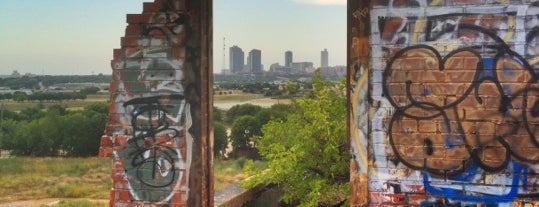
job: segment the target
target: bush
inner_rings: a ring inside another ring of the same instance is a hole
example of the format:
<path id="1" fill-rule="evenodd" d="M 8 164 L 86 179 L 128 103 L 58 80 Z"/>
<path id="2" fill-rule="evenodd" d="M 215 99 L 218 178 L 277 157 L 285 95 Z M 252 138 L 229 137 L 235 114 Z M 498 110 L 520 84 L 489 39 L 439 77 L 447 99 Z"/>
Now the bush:
<path id="1" fill-rule="evenodd" d="M 344 95 L 345 86 L 344 82 L 336 86 L 320 80 L 315 80 L 315 98 L 303 98 L 292 104 L 293 112 L 287 116 L 285 121 L 271 121 L 263 127 L 262 131 L 264 135 L 262 139 L 257 140 L 257 146 L 262 157 L 267 160 L 269 170 L 265 171 L 254 170 L 250 172 L 255 176 L 244 184 L 248 188 L 261 184 L 277 184 L 284 192 L 283 201 L 287 203 L 296 203 L 300 206 L 333 206 L 345 204 L 349 193 L 349 151 L 347 147 L 346 128 L 346 99 Z"/>

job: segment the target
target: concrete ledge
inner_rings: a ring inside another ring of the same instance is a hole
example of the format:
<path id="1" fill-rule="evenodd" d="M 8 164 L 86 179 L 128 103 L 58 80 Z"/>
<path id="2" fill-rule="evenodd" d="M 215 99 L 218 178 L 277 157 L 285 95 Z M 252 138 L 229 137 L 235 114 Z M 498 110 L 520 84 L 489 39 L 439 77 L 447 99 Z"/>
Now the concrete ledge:
<path id="1" fill-rule="evenodd" d="M 233 185 L 219 192 L 214 195 L 214 207 L 240 207 L 244 206 L 271 207 L 275 207 L 279 206 L 279 199 L 282 193 L 276 188 L 278 187 L 261 185 L 250 189 L 245 189 L 240 187 L 236 184 Z"/>

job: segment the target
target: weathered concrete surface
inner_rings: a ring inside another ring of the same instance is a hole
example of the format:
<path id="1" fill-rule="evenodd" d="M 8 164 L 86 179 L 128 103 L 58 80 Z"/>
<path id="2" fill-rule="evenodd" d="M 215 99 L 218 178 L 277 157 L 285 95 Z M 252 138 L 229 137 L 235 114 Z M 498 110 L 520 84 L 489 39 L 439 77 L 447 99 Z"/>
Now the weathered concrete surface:
<path id="1" fill-rule="evenodd" d="M 229 187 L 221 191 L 216 193 L 214 199 L 215 207 L 279 207 L 280 202 L 279 202 L 282 192 L 278 188 L 274 187 L 260 186 L 250 189 L 245 189 L 240 187 L 236 184 L 234 184 Z"/>

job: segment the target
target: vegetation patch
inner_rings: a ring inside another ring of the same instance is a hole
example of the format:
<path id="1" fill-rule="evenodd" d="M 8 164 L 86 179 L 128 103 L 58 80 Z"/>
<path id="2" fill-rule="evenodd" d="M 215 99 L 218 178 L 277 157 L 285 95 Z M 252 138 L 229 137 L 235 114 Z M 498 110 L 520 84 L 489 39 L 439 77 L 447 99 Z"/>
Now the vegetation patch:
<path id="1" fill-rule="evenodd" d="M 87 200 L 61 200 L 55 205 L 52 206 L 57 207 L 103 207 L 108 206 L 108 202 L 99 202 Z M 43 205 L 43 207 L 45 206 L 49 206 L 47 205 Z"/>
<path id="2" fill-rule="evenodd" d="M 48 198 L 79 198 L 108 199 L 111 185 L 110 175 L 111 169 L 111 163 L 109 158 L 2 158 L 0 161 L 0 178 L 0 203 L 4 203 L 21 200 L 26 200 Z"/>

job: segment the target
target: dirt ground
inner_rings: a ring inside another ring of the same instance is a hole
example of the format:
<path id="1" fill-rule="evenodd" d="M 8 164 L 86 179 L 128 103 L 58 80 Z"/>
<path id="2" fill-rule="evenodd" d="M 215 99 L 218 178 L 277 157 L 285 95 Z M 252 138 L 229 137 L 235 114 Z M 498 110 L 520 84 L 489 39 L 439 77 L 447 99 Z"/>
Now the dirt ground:
<path id="1" fill-rule="evenodd" d="M 291 101 L 287 99 L 279 99 L 265 98 L 261 98 L 259 99 L 254 99 L 246 101 L 241 102 L 235 101 L 224 101 L 214 102 L 214 106 L 218 108 L 223 110 L 227 110 L 231 108 L 231 107 L 235 105 L 246 104 L 251 104 L 260 106 L 266 108 L 268 108 L 275 104 L 289 104 Z"/>

